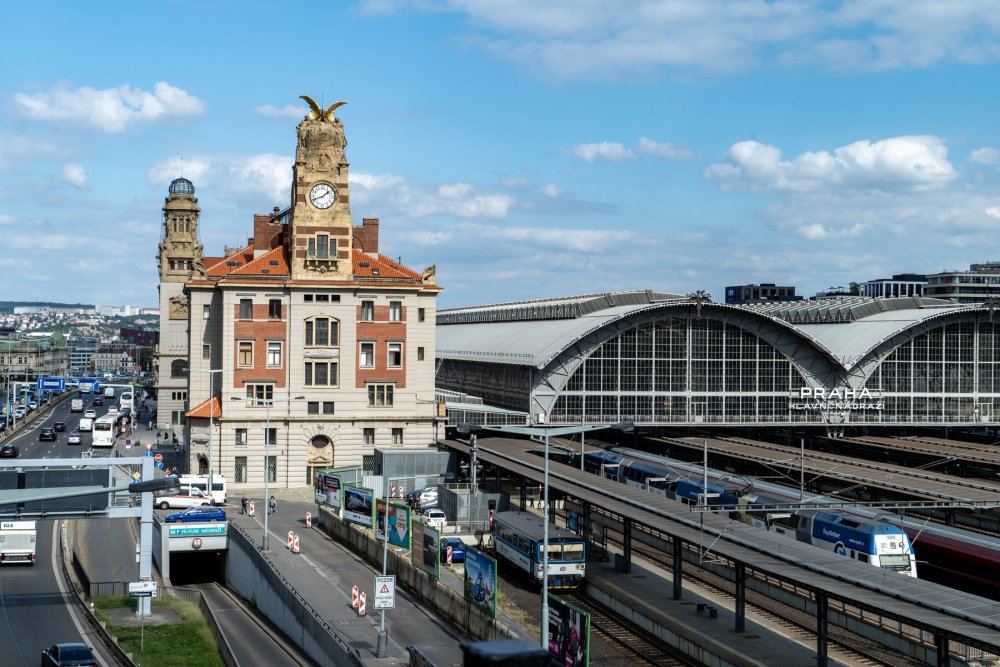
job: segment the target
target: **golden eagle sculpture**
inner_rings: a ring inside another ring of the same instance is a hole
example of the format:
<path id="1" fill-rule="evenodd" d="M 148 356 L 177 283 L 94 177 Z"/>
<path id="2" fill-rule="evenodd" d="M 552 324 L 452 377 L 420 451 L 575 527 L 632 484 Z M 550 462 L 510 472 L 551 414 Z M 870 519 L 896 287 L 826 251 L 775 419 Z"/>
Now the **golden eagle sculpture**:
<path id="1" fill-rule="evenodd" d="M 324 110 L 310 97 L 306 95 L 301 95 L 300 98 L 306 101 L 310 108 L 310 118 L 314 120 L 320 119 L 330 122 L 334 122 L 334 113 L 337 108 L 348 103 L 345 101 L 339 101 L 332 104 Z"/>

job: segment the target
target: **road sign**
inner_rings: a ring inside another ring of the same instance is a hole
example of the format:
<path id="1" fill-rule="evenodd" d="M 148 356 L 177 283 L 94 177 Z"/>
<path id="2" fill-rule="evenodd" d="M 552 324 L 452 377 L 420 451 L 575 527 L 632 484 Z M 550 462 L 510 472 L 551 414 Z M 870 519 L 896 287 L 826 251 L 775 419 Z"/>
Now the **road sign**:
<path id="1" fill-rule="evenodd" d="M 163 460 L 163 455 L 158 453 L 156 455 L 155 453 L 154 459 L 155 461 L 160 462 Z"/>
<path id="2" fill-rule="evenodd" d="M 155 581 L 142 581 L 138 582 L 130 582 L 128 585 L 128 597 L 153 597 L 156 593 L 157 589 L 157 585 Z"/>
<path id="3" fill-rule="evenodd" d="M 352 586 L 352 608 L 357 608 L 359 604 L 359 590 L 357 585 Z"/>
<path id="4" fill-rule="evenodd" d="M 367 597 L 365 592 L 360 593 L 358 611 L 359 616 L 366 616 L 366 605 Z"/>
<path id="5" fill-rule="evenodd" d="M 162 460 L 160 461 L 156 461 L 155 465 L 158 469 L 163 470 L 164 468 L 164 464 Z"/>
<path id="6" fill-rule="evenodd" d="M 132 478 L 135 480 L 140 480 L 141 478 L 141 473 L 137 471 L 132 474 Z"/>
<path id="7" fill-rule="evenodd" d="M 376 576 L 375 579 L 373 609 L 390 609 L 395 607 L 395 575 L 388 576 Z"/>
<path id="8" fill-rule="evenodd" d="M 147 450 L 144 455 L 146 457 L 153 458 L 154 456 L 153 452 L 148 450 Z"/>

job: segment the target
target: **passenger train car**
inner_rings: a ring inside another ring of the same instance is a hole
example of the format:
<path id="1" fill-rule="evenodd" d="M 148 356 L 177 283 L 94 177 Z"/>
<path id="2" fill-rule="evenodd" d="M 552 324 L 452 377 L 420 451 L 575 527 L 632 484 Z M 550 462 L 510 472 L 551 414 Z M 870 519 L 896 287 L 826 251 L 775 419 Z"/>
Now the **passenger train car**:
<path id="1" fill-rule="evenodd" d="M 733 517 L 745 523 L 769 530 L 793 540 L 829 550 L 862 562 L 916 577 L 916 561 L 910 539 L 900 527 L 838 511 L 798 510 L 764 515 L 749 510 L 750 505 L 789 503 L 788 499 L 773 498 L 751 493 L 751 483 L 731 484 L 731 480 L 709 482 L 705 499 L 708 505 L 723 505 L 747 507 L 731 513 Z M 617 451 L 594 451 L 584 454 L 584 470 L 688 504 L 696 504 L 702 496 L 705 486 L 702 480 L 691 471 L 666 463 L 662 465 L 622 454 Z"/>
<path id="2" fill-rule="evenodd" d="M 527 512 L 507 511 L 494 514 L 492 542 L 495 553 L 527 574 L 540 584 L 543 580 L 543 518 Z M 585 577 L 586 563 L 586 542 L 580 537 L 550 523 L 548 529 L 548 588 L 555 589 L 577 588 Z"/>

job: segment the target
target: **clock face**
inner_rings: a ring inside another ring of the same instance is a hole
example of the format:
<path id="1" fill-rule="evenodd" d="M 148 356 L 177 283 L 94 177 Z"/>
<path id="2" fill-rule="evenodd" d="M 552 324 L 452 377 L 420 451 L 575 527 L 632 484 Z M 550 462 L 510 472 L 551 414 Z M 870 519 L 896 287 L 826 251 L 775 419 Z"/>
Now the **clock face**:
<path id="1" fill-rule="evenodd" d="M 310 202 L 317 208 L 322 209 L 326 209 L 333 205 L 337 198 L 337 192 L 334 187 L 326 183 L 319 183 L 314 185 L 310 192 Z"/>

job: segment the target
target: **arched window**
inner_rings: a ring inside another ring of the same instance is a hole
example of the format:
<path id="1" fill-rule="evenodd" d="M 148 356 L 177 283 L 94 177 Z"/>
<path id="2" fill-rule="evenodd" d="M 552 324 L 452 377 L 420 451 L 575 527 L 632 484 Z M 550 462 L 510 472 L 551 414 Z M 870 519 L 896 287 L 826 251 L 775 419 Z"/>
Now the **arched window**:
<path id="1" fill-rule="evenodd" d="M 176 360 L 171 363 L 171 371 L 170 378 L 188 377 L 188 369 L 189 363 L 185 360 Z"/>
<path id="2" fill-rule="evenodd" d="M 335 347 L 339 345 L 339 321 L 333 318 L 324 316 L 317 316 L 305 320 L 305 334 L 304 345 L 310 347 Z"/>

